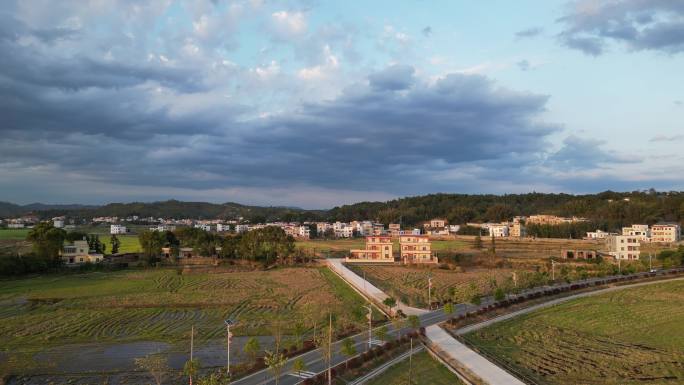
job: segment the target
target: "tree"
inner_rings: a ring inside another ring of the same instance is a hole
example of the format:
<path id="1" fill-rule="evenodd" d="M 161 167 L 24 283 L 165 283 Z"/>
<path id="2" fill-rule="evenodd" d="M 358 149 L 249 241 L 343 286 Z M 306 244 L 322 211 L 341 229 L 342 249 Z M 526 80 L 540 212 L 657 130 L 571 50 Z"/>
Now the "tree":
<path id="1" fill-rule="evenodd" d="M 196 383 L 198 385 L 221 385 L 226 384 L 229 382 L 229 378 L 224 377 L 222 374 L 218 373 L 213 373 L 208 376 L 203 377 L 198 379 Z"/>
<path id="2" fill-rule="evenodd" d="M 302 358 L 300 357 L 299 357 L 294 360 L 293 365 L 293 371 L 297 372 L 298 375 L 301 375 L 301 372 L 306 370 L 307 368 L 306 364 Z"/>
<path id="3" fill-rule="evenodd" d="M 375 333 L 378 339 L 384 342 L 385 341 L 386 341 L 388 333 L 388 329 L 386 325 L 384 325 L 377 329 Z"/>
<path id="4" fill-rule="evenodd" d="M 444 306 L 443 310 L 446 315 L 451 315 L 454 311 L 454 307 L 453 303 L 449 302 L 447 302 Z"/>
<path id="5" fill-rule="evenodd" d="M 66 233 L 63 229 L 55 228 L 51 222 L 41 222 L 28 232 L 27 239 L 28 241 L 32 242 L 33 251 L 37 256 L 57 262 L 59 261 L 59 255 L 62 250 L 63 244 L 66 237 Z"/>
<path id="6" fill-rule="evenodd" d="M 450 300 L 455 300 L 456 292 L 456 288 L 452 286 L 451 286 L 447 289 L 447 293 L 448 295 Z"/>
<path id="7" fill-rule="evenodd" d="M 280 227 L 272 226 L 268 226 L 263 228 L 250 231 L 243 235 L 238 246 L 238 253 L 243 258 L 261 262 L 266 266 L 285 258 L 292 254 L 295 249 L 294 238 L 286 234 Z"/>
<path id="8" fill-rule="evenodd" d="M 357 353 L 353 338 L 348 337 L 343 340 L 342 343 L 340 351 L 341 353 L 342 354 L 348 358 L 350 358 L 356 354 Z M 346 366 L 348 369 L 348 359 L 346 362 Z"/>
<path id="9" fill-rule="evenodd" d="M 86 237 L 86 241 L 88 242 L 89 249 L 94 251 L 95 253 L 102 254 L 105 252 L 106 248 L 106 244 L 102 243 L 99 239 L 99 235 L 95 234 L 91 234 Z"/>
<path id="10" fill-rule="evenodd" d="M 283 353 L 276 351 L 269 351 L 267 350 L 264 358 L 264 362 L 269 369 L 273 373 L 276 385 L 279 383 L 280 375 L 284 366 L 287 361 Z"/>
<path id="11" fill-rule="evenodd" d="M 251 358 L 252 362 L 256 362 L 256 357 L 259 352 L 261 349 L 260 344 L 257 338 L 255 337 L 250 337 L 243 348 L 244 352 L 248 354 Z"/>
<path id="12" fill-rule="evenodd" d="M 303 322 L 301 321 L 297 321 L 294 326 L 293 331 L 293 336 L 294 334 L 297 349 L 302 349 L 303 347 L 303 337 L 306 330 L 306 328 Z"/>
<path id="13" fill-rule="evenodd" d="M 478 233 L 476 236 L 475 240 L 474 247 L 476 250 L 481 250 L 482 248 L 482 239 L 480 234 Z"/>
<path id="14" fill-rule="evenodd" d="M 115 234 L 112 234 L 110 239 L 111 247 L 111 252 L 112 254 L 116 254 L 119 252 L 120 242 L 118 238 Z"/>
<path id="15" fill-rule="evenodd" d="M 135 361 L 136 366 L 142 370 L 149 372 L 152 377 L 157 385 L 161 385 L 162 381 L 163 375 L 170 370 L 168 363 L 167 358 L 160 354 L 152 354 L 141 358 L 136 358 Z"/>
<path id="16" fill-rule="evenodd" d="M 197 375 L 201 366 L 199 360 L 195 358 L 194 359 L 186 361 L 183 368 L 183 373 L 188 376 L 190 380 L 190 384 L 192 384 L 192 381 L 193 377 Z"/>
<path id="17" fill-rule="evenodd" d="M 397 303 L 396 299 L 392 297 L 388 297 L 383 300 L 383 304 L 389 307 L 390 311 L 391 314 L 392 310 L 392 309 Z"/>
<path id="18" fill-rule="evenodd" d="M 141 247 L 143 251 L 143 255 L 148 264 L 155 262 L 160 255 L 165 240 L 163 234 L 156 231 L 143 230 L 138 236 Z"/>
<path id="19" fill-rule="evenodd" d="M 506 297 L 504 290 L 500 287 L 498 287 L 495 291 L 494 295 L 494 299 L 497 301 L 501 301 L 505 299 Z"/>
<path id="20" fill-rule="evenodd" d="M 420 326 L 420 320 L 418 316 L 416 315 L 412 315 L 408 316 L 408 322 L 409 324 L 412 329 L 417 330 Z"/>

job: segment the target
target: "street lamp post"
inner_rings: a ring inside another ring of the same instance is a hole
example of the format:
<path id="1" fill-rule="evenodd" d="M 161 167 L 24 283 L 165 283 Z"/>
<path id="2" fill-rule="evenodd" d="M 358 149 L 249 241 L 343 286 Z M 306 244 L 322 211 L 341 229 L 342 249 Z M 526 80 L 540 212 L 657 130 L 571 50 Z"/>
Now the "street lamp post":
<path id="1" fill-rule="evenodd" d="M 368 322 L 368 349 L 370 350 L 372 346 L 372 308 L 369 303 L 369 305 L 368 306 L 364 306 L 364 308 L 368 309 L 368 316 L 367 314 Z"/>
<path id="2" fill-rule="evenodd" d="M 230 326 L 234 325 L 236 323 L 232 319 L 228 319 L 223 322 L 225 323 L 227 334 L 227 369 L 226 367 L 228 377 L 230 377 L 230 343 L 232 338 L 232 334 L 230 332 Z"/>

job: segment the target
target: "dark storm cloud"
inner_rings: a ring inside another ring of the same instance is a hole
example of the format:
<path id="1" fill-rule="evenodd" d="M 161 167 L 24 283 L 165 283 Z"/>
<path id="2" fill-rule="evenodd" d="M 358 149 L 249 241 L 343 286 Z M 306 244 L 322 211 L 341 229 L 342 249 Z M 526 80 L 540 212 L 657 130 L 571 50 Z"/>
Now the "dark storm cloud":
<path id="1" fill-rule="evenodd" d="M 384 70 L 370 75 L 369 80 L 371 87 L 376 90 L 389 90 L 394 91 L 408 88 L 414 83 L 414 67 L 403 65 L 393 65 Z"/>
<path id="2" fill-rule="evenodd" d="M 684 2 L 669 0 L 622 0 L 607 2 L 601 2 L 582 0 L 573 2 L 568 5 L 569 13 L 558 20 L 566 27 L 558 36 L 562 44 L 590 55 L 595 56 L 602 54 L 609 42 L 623 43 L 628 49 L 636 51 L 643 50 L 653 50 L 672 54 L 676 54 L 684 51 Z"/>
<path id="3" fill-rule="evenodd" d="M 550 154 L 546 162 L 548 166 L 570 169 L 591 169 L 610 164 L 611 165 L 618 163 L 637 163 L 642 161 L 641 156 L 628 156 L 604 150 L 602 146 L 606 142 L 599 140 L 581 138 L 576 136 L 569 136 L 564 140 L 563 145 L 557 152 Z"/>

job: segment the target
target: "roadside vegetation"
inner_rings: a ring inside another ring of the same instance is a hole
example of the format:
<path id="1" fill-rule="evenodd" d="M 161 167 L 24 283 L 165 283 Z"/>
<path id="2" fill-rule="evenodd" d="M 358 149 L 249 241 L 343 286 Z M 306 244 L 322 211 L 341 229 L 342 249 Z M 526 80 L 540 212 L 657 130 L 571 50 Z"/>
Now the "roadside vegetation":
<path id="1" fill-rule="evenodd" d="M 681 365 L 684 360 L 684 281 L 678 280 L 622 290 L 575 300 L 504 321 L 464 336 L 466 342 L 520 375 L 539 383 L 552 384 L 564 384 L 591 383 L 588 379 L 600 384 L 640 384 L 681 383 L 684 379 L 684 370 Z"/>
<path id="2" fill-rule="evenodd" d="M 443 365 L 432 358 L 426 351 L 413 354 L 411 365 L 407 359 L 391 367 L 386 371 L 377 377 L 368 382 L 367 385 L 384 385 L 388 384 L 397 385 L 459 385 L 463 383 L 451 372 Z M 411 382 L 409 382 L 409 366 L 411 374 Z"/>

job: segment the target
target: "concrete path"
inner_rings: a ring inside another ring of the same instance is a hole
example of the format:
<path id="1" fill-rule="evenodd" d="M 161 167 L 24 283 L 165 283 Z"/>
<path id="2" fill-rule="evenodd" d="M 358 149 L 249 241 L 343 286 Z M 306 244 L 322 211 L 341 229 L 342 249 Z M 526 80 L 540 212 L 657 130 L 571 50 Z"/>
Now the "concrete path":
<path id="1" fill-rule="evenodd" d="M 484 383 L 492 385 L 523 385 L 525 384 L 507 372 L 475 352 L 451 336 L 438 325 L 433 325 L 426 328 L 426 337 L 440 349 L 456 361 L 464 368 L 479 377 Z"/>
<path id="2" fill-rule="evenodd" d="M 369 282 L 365 280 L 354 272 L 343 265 L 343 259 L 327 259 L 327 262 L 330 268 L 356 289 L 366 296 L 371 298 L 376 302 L 381 303 L 389 296 L 373 285 Z M 394 309 L 400 309 L 405 315 L 421 315 L 429 312 L 429 311 L 409 306 L 397 300 L 397 305 Z"/>

